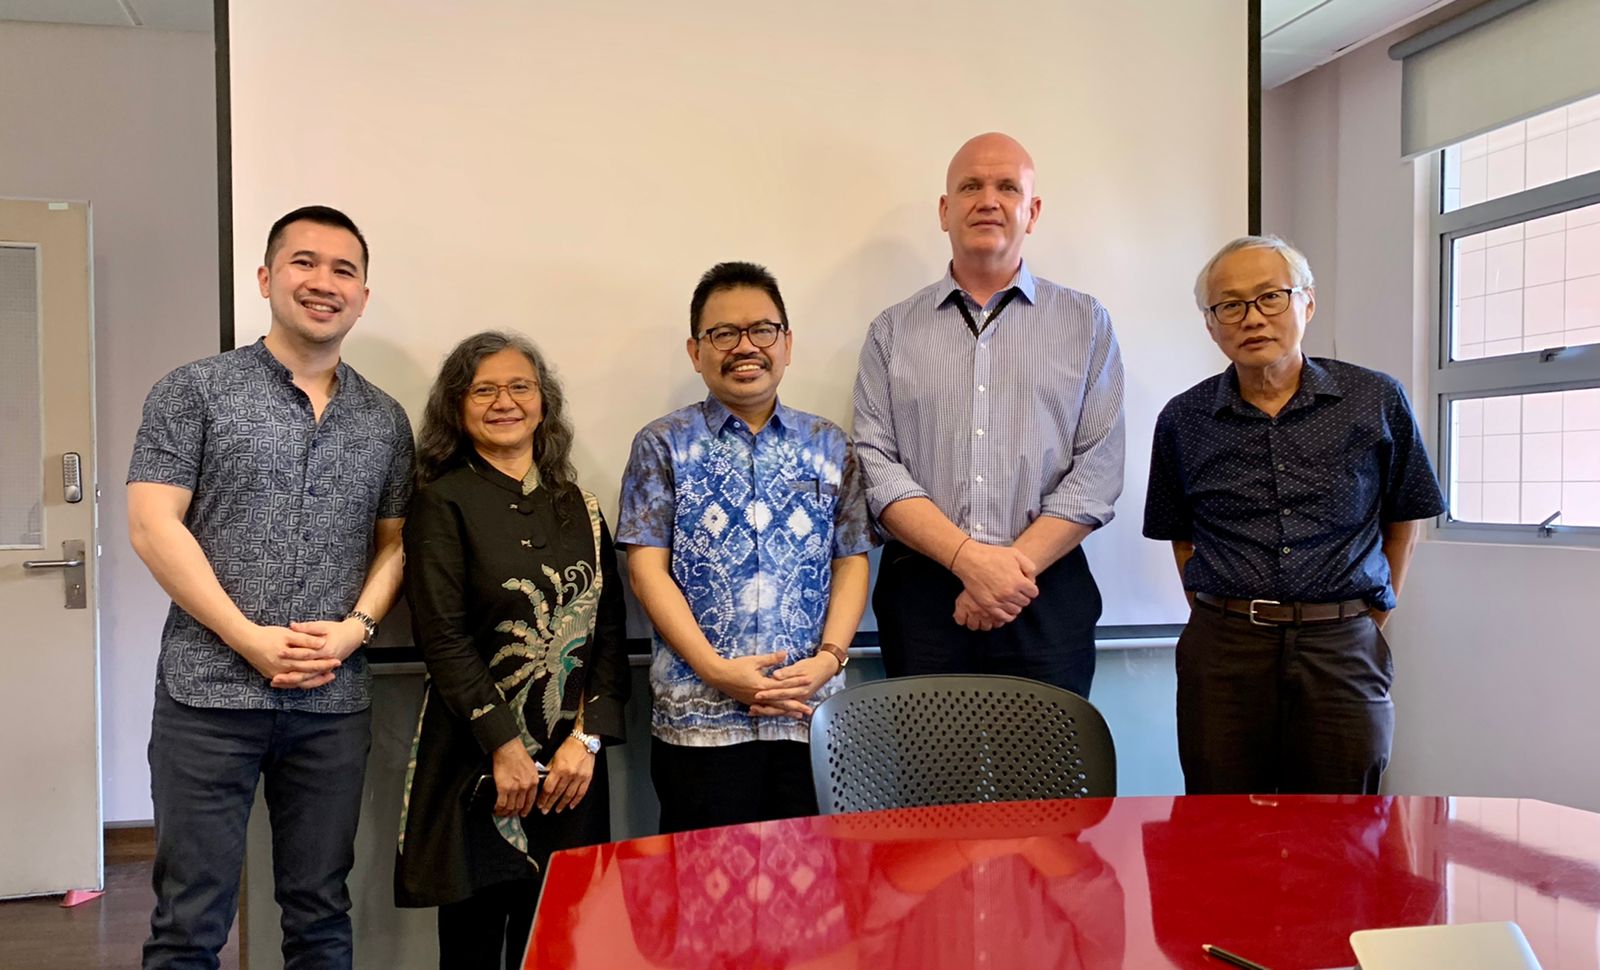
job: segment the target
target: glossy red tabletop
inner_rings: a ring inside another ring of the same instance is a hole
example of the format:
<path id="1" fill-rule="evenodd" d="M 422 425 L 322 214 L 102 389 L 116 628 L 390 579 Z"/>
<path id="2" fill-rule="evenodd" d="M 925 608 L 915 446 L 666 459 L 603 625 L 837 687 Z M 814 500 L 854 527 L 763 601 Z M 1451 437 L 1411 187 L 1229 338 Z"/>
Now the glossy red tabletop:
<path id="1" fill-rule="evenodd" d="M 1535 801 L 1484 798 L 1259 796 L 1253 797 L 1160 797 L 967 805 L 809 818 L 657 836 L 553 855 L 525 968 L 864 968 L 1127 968 L 1223 967 L 1202 954 L 1201 943 L 1217 944 L 1278 970 L 1347 966 L 1355 962 L 1347 938 L 1354 929 L 1509 919 L 1519 922 L 1546 970 L 1600 967 L 1600 815 Z"/>

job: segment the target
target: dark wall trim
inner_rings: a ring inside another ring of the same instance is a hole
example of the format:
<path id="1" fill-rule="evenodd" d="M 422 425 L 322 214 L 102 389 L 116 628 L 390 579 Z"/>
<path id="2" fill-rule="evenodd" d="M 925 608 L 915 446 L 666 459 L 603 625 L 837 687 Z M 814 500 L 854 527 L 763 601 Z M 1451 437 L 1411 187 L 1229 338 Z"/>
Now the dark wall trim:
<path id="1" fill-rule="evenodd" d="M 229 0 L 214 0 L 214 23 L 216 78 L 216 125 L 219 276 L 219 349 L 224 352 L 235 347 L 233 255 L 233 220 L 231 158 L 231 109 L 229 19 Z"/>
<path id="2" fill-rule="evenodd" d="M 1262 169 L 1261 137 L 1261 0 L 1249 0 L 1247 19 L 1247 55 L 1248 201 L 1248 234 L 1259 234 L 1261 229 Z"/>

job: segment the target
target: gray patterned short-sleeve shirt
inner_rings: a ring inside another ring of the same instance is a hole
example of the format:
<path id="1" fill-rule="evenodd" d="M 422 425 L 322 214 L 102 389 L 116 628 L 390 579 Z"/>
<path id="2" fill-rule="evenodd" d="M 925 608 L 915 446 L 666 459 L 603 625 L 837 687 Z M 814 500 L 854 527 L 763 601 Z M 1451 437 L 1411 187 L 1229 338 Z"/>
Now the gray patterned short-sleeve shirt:
<path id="1" fill-rule="evenodd" d="M 127 481 L 177 485 L 194 493 L 185 519 L 225 591 L 248 619 L 263 626 L 342 618 L 354 607 L 369 568 L 376 519 L 403 518 L 410 495 L 414 454 L 410 424 L 402 406 L 342 362 L 337 366 L 337 390 L 317 422 L 308 397 L 293 384 L 293 375 L 261 342 L 179 367 L 155 385 L 146 400 Z M 177 702 L 200 707 L 348 713 L 365 709 L 370 703 L 370 675 L 364 649 L 347 659 L 331 683 L 311 690 L 278 690 L 210 630 L 173 603 L 163 630 L 157 680 Z"/>

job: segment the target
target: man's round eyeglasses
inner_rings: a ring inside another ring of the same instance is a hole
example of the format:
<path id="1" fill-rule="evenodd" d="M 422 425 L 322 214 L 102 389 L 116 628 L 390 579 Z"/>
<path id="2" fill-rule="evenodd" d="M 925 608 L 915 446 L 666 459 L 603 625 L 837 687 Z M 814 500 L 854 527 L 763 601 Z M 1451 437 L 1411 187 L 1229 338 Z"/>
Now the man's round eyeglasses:
<path id="1" fill-rule="evenodd" d="M 1219 324 L 1230 326 L 1237 325 L 1243 322 L 1252 306 L 1256 307 L 1263 317 L 1275 316 L 1284 312 L 1290 305 L 1293 295 L 1305 291 L 1303 286 L 1270 290 L 1251 300 L 1233 300 L 1223 301 L 1212 305 L 1207 308 Z"/>
<path id="2" fill-rule="evenodd" d="M 743 337 L 747 337 L 754 347 L 761 349 L 773 346 L 782 334 L 789 330 L 788 324 L 769 321 L 759 321 L 747 326 L 721 325 L 713 327 L 697 336 L 696 340 L 708 340 L 714 348 L 720 351 L 730 351 L 737 347 Z"/>
<path id="3" fill-rule="evenodd" d="M 468 398 L 474 403 L 480 405 L 491 405 L 499 398 L 502 391 L 509 395 L 512 400 L 519 403 L 525 403 L 536 398 L 539 393 L 539 385 L 534 381 L 519 380 L 502 384 L 498 383 L 484 383 L 472 385 L 467 392 Z"/>

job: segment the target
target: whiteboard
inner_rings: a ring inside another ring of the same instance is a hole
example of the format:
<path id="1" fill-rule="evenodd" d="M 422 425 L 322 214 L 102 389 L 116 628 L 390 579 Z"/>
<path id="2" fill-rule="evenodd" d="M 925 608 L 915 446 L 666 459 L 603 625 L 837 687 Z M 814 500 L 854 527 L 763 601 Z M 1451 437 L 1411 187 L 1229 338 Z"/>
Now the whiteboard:
<path id="1" fill-rule="evenodd" d="M 1168 546 L 1139 536 L 1152 426 L 1164 401 L 1226 364 L 1206 335 L 1190 293 L 1195 272 L 1221 243 L 1247 229 L 1247 5 L 1233 0 L 1169 0 L 1165 2 L 814 0 L 808 3 L 474 0 L 451 3 L 234 2 L 230 3 L 229 44 L 236 343 L 265 333 L 269 314 L 253 283 L 269 224 L 292 207 L 320 202 L 348 212 L 372 246 L 370 305 L 345 344 L 345 360 L 397 398 L 417 421 L 440 360 L 460 338 L 482 329 L 509 328 L 532 336 L 554 363 L 570 397 L 580 480 L 613 516 L 630 441 L 643 424 L 706 393 L 683 351 L 692 285 L 716 261 L 744 258 L 766 264 L 779 279 L 794 327 L 794 358 L 780 389 L 784 402 L 850 426 L 852 381 L 866 326 L 879 311 L 940 277 L 950 254 L 936 215 L 948 158 L 969 135 L 999 129 L 1020 138 L 1036 159 L 1042 215 L 1024 253 L 1036 275 L 1096 295 L 1112 312 L 1127 371 L 1127 482 L 1115 520 L 1086 543 L 1106 604 L 1103 625 L 1177 623 L 1187 615 Z"/>

